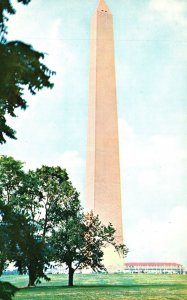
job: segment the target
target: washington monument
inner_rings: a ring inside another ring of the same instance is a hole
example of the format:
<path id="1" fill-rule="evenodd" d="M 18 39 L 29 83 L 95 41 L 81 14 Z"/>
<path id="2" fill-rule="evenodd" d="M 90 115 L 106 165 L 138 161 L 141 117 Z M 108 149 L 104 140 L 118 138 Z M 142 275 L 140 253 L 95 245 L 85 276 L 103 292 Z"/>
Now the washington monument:
<path id="1" fill-rule="evenodd" d="M 118 130 L 117 110 L 116 87 L 114 49 L 113 24 L 113 19 L 112 14 L 104 0 L 100 0 L 96 10 L 92 18 L 91 29 L 91 43 L 90 66 L 89 104 L 88 121 L 87 157 L 86 192 L 86 211 L 94 210 L 94 214 L 98 214 L 101 221 L 105 224 L 112 223 L 116 230 L 116 242 L 123 243 L 123 232 L 122 219 L 121 196 L 120 173 L 119 153 Z M 109 249 L 107 255 L 105 253 L 106 267 L 114 271 L 123 267 L 123 262 L 118 255 L 113 249 Z"/>

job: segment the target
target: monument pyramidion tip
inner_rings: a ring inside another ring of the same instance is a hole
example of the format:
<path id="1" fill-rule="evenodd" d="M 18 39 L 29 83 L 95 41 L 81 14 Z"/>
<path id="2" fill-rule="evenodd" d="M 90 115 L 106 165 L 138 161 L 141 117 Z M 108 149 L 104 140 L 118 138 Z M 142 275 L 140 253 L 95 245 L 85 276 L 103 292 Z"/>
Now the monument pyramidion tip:
<path id="1" fill-rule="evenodd" d="M 98 6 L 97 7 L 97 11 L 105 13 L 111 14 L 111 12 L 108 7 L 105 1 L 103 0 L 99 0 Z"/>

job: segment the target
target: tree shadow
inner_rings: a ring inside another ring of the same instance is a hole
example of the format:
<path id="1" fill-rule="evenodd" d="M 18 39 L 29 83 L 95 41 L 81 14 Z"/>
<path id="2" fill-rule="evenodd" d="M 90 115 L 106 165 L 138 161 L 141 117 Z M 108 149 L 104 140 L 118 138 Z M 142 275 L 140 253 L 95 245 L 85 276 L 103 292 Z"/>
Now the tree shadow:
<path id="1" fill-rule="evenodd" d="M 67 286 L 56 285 L 52 286 L 38 286 L 34 287 L 34 289 L 47 290 L 54 290 L 58 288 L 59 289 L 65 290 L 68 289 L 88 289 L 86 288 L 95 289 L 101 288 L 104 289 L 110 289 L 119 288 L 130 289 L 149 288 L 161 288 L 182 287 L 186 287 L 186 284 L 162 284 L 158 283 L 160 284 L 115 284 L 117 285 L 113 284 L 114 285 L 109 284 L 85 285 L 75 285 L 71 287 Z M 30 289 L 29 287 L 25 287 L 24 289 Z"/>
<path id="2" fill-rule="evenodd" d="M 20 288 L 15 287 L 15 286 L 8 282 L 0 282 L 0 299 L 5 300 L 11 300 L 12 298 L 19 289 Z"/>

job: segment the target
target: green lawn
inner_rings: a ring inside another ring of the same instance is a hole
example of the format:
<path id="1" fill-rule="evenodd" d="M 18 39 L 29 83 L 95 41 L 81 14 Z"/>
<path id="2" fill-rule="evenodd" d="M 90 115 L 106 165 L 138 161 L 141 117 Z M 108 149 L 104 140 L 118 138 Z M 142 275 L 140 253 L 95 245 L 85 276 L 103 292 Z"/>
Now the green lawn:
<path id="1" fill-rule="evenodd" d="M 15 300 L 30 300 L 34 299 L 43 300 L 58 300 L 62 299 L 65 300 L 70 299 L 83 300 L 98 300 L 96 299 L 105 300 L 111 299 L 113 300 L 118 299 L 137 300 L 157 300 L 161 299 L 176 300 L 187 300 L 187 275 L 159 275 L 137 274 L 115 274 L 87 275 L 77 274 L 75 277 L 75 285 L 72 289 L 67 287 L 67 276 L 63 275 L 51 275 L 51 282 L 42 282 L 42 284 L 35 288 L 24 288 L 27 284 L 28 277 L 24 276 L 5 276 L 1 279 L 8 281 L 21 288 L 14 299 Z"/>

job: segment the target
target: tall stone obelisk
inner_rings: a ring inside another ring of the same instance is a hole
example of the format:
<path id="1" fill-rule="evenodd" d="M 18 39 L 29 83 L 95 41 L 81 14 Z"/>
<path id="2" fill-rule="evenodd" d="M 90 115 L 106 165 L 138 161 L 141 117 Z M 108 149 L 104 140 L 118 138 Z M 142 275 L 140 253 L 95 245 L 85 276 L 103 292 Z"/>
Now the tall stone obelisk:
<path id="1" fill-rule="evenodd" d="M 91 31 L 91 49 L 90 72 L 89 101 L 88 124 L 87 153 L 86 195 L 86 211 L 94 210 L 94 214 L 98 214 L 101 221 L 105 224 L 112 223 L 116 230 L 116 241 L 123 244 L 122 216 L 121 197 L 120 174 L 119 153 L 118 128 L 116 91 L 115 64 L 114 53 L 113 18 L 109 9 L 104 0 L 100 0 L 95 13 L 92 18 Z M 123 268 L 123 261 L 113 249 L 110 249 L 105 256 L 106 266 L 111 270 L 115 270 Z"/>

